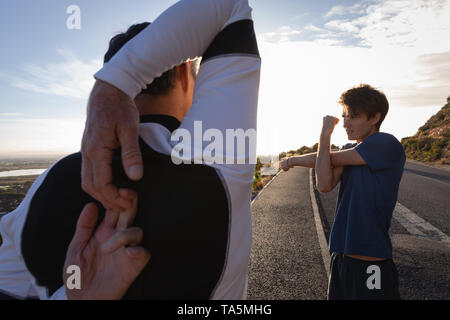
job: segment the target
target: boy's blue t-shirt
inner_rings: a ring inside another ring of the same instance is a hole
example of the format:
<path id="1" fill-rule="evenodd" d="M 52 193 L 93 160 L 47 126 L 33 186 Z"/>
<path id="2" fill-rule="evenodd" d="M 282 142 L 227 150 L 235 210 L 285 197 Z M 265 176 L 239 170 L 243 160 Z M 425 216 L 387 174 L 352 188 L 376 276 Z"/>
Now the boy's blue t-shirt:
<path id="1" fill-rule="evenodd" d="M 377 132 L 368 137 L 354 148 L 368 164 L 359 166 L 345 166 L 342 174 L 333 227 L 330 236 L 330 252 L 340 252 L 346 254 L 353 254 L 392 259 L 392 246 L 388 231 L 393 212 L 398 198 L 398 190 L 406 159 L 403 147 L 395 137 L 386 133 Z M 354 147 L 347 145 L 343 148 Z"/>

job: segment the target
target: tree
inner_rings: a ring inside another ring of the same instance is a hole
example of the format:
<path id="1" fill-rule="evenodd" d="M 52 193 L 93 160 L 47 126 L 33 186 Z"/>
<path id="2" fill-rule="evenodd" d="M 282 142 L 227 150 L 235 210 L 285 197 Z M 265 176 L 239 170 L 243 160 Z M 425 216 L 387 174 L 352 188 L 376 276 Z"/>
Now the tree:
<path id="1" fill-rule="evenodd" d="M 262 166 L 262 165 L 261 161 L 259 157 L 257 157 L 257 162 L 255 167 L 255 171 L 260 171 Z"/>

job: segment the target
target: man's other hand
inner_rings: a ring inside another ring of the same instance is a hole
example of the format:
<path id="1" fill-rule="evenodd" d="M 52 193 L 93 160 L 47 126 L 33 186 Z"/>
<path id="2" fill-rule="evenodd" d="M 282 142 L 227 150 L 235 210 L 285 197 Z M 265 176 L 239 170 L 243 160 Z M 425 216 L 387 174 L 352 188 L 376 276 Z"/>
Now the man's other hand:
<path id="1" fill-rule="evenodd" d="M 129 200 L 120 197 L 117 187 L 112 184 L 112 158 L 114 150 L 121 146 L 121 153 L 124 169 L 128 177 L 133 180 L 140 180 L 143 175 L 143 167 L 141 154 L 138 141 L 139 127 L 139 113 L 133 100 L 119 89 L 105 82 L 97 80 L 92 90 L 88 103 L 86 124 L 82 141 L 82 186 L 83 190 L 102 203 L 105 208 L 118 212 L 123 211 L 130 207 Z"/>
<path id="2" fill-rule="evenodd" d="M 69 246 L 64 266 L 63 279 L 66 286 L 69 275 L 65 272 L 70 265 L 77 265 L 80 269 L 80 289 L 70 289 L 66 287 L 66 294 L 69 299 L 95 300 L 100 299 L 121 299 L 129 287 L 144 268 L 150 259 L 150 254 L 142 247 L 136 245 L 142 240 L 143 234 L 142 230 L 136 227 L 127 228 L 134 217 L 137 201 L 133 200 L 134 207 L 132 212 L 127 212 L 128 221 L 119 226 L 119 213 L 112 211 L 106 212 L 105 217 L 101 224 L 95 229 L 98 216 L 97 206 L 92 203 L 86 205 L 78 219 L 75 234 Z"/>

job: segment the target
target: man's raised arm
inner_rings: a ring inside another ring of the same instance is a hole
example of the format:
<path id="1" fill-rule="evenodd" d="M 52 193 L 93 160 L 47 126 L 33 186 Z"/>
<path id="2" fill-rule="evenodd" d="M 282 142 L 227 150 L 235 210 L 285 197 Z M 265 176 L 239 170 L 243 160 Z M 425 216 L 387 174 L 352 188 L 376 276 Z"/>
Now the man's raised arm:
<path id="1" fill-rule="evenodd" d="M 251 10 L 246 0 L 183 0 L 168 9 L 150 25 L 121 49 L 95 76 L 97 80 L 89 100 L 86 125 L 82 145 L 83 162 L 82 173 L 82 185 L 84 190 L 100 201 L 108 209 L 120 211 L 130 207 L 130 202 L 120 197 L 117 189 L 112 183 L 111 162 L 113 150 L 120 146 L 122 150 L 122 158 L 125 171 L 132 180 L 138 180 L 144 175 L 141 155 L 138 145 L 138 112 L 133 100 L 138 93 L 162 73 L 188 59 L 203 55 L 219 32 L 234 22 L 251 19 Z M 255 100 L 253 96 L 257 95 L 257 89 L 249 95 Z M 243 117 L 249 115 L 245 110 L 241 110 Z M 197 108 L 200 114 L 203 108 Z M 242 91 L 250 88 L 242 87 Z M 228 110 L 229 115 L 234 110 Z M 222 123 L 227 126 L 227 120 Z M 210 113 L 215 111 L 210 109 Z"/>

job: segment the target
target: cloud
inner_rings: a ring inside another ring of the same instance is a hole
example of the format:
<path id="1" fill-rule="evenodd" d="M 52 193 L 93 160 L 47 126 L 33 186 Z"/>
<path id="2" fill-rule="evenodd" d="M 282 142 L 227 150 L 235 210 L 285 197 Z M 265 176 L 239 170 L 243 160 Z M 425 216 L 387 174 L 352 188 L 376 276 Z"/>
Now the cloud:
<path id="1" fill-rule="evenodd" d="M 416 59 L 415 64 L 416 68 L 413 81 L 407 85 L 394 86 L 391 91 L 391 96 L 394 101 L 411 107 L 434 106 L 440 106 L 445 104 L 445 98 L 450 95 L 450 51 L 441 53 L 422 55 Z"/>
<path id="2" fill-rule="evenodd" d="M 19 88 L 29 91 L 45 94 L 60 96 L 79 99 L 86 99 L 94 82 L 93 74 L 101 67 L 101 60 L 93 60 L 85 63 L 68 50 L 58 50 L 58 52 L 64 60 L 58 63 L 50 63 L 44 66 L 33 64 L 27 65 L 23 68 L 27 76 L 20 77 L 14 76 L 10 76 L 13 86 Z"/>
<path id="3" fill-rule="evenodd" d="M 348 33 L 356 33 L 359 31 L 359 27 L 352 22 L 353 21 L 345 20 L 333 20 L 327 23 L 326 22 L 325 27 L 329 29 L 332 29 Z"/>
<path id="4" fill-rule="evenodd" d="M 357 3 L 351 6 L 346 6 L 340 5 L 334 6 L 325 14 L 325 18 L 330 18 L 334 16 L 340 16 L 350 14 L 363 14 L 368 5 L 375 1 L 362 1 L 364 2 Z"/>
<path id="5" fill-rule="evenodd" d="M 301 31 L 297 30 L 294 29 L 289 26 L 282 26 L 275 31 L 261 34 L 259 37 L 262 41 L 270 42 L 271 43 L 276 43 L 296 40 L 301 33 Z"/>
<path id="6" fill-rule="evenodd" d="M 342 5 L 338 5 L 333 7 L 326 13 L 325 17 L 328 18 L 330 18 L 337 15 L 344 15 L 347 11 L 346 12 L 346 7 Z"/>
<path id="7" fill-rule="evenodd" d="M 448 50 L 449 46 L 446 40 L 450 32 L 450 0 L 384 0 L 374 2 L 364 1 L 351 6 L 335 6 L 325 15 L 326 19 L 336 16 L 342 16 L 357 13 L 359 17 L 346 17 L 329 21 L 323 25 L 329 31 L 328 36 L 340 37 L 344 36 L 356 40 L 359 46 L 370 47 L 411 47 L 422 54 Z"/>
<path id="8" fill-rule="evenodd" d="M 304 27 L 302 28 L 307 31 L 318 32 L 323 32 L 324 30 L 312 24 L 310 24 Z"/>

